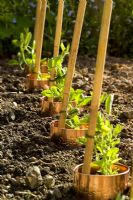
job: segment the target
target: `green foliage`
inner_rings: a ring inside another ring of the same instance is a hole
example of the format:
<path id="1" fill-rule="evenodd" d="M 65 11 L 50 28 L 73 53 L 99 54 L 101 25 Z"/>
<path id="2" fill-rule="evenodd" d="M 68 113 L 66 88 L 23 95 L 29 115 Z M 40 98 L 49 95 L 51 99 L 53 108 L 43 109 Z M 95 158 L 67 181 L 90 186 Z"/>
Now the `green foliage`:
<path id="1" fill-rule="evenodd" d="M 60 46 L 61 48 L 61 52 L 58 56 L 54 57 L 48 59 L 48 71 L 50 74 L 53 68 L 55 71 L 55 76 L 54 80 L 50 80 L 56 82 L 56 84 L 64 84 L 64 80 L 66 73 L 66 67 L 63 67 L 63 63 L 66 56 L 67 54 L 68 56 L 69 52 L 70 45 L 66 45 L 68 46 L 66 48 L 62 42 Z"/>
<path id="2" fill-rule="evenodd" d="M 85 114 L 81 117 L 79 117 L 79 112 L 75 112 L 75 108 L 71 108 L 68 113 L 66 122 L 67 126 L 68 126 L 73 129 L 79 129 L 80 126 L 89 123 L 89 114 Z M 70 96 L 71 101 L 75 101 L 76 103 L 77 108 L 80 108 L 85 106 L 89 106 L 91 102 L 92 98 L 92 94 L 91 92 L 91 96 L 86 96 L 84 95 L 84 91 L 80 89 L 75 90 L 72 88 L 71 87 Z M 101 105 L 104 104 L 106 114 L 110 115 L 111 114 L 113 99 L 114 94 L 110 94 L 104 93 L 100 98 L 100 103 Z M 82 143 L 82 139 L 80 140 L 79 138 L 79 143 Z"/>
<path id="3" fill-rule="evenodd" d="M 115 200 L 126 200 L 127 199 L 125 195 L 123 195 L 120 193 L 119 192 Z M 132 199 L 131 198 L 131 200 L 132 200 Z"/>
<path id="4" fill-rule="evenodd" d="M 63 97 L 63 87 L 52 86 L 50 89 L 43 90 L 41 93 L 44 97 L 51 98 L 53 98 L 55 102 L 56 101 L 62 101 Z"/>
<path id="5" fill-rule="evenodd" d="M 111 28 L 110 32 L 109 43 L 109 52 L 114 55 L 119 56 L 132 56 L 133 54 L 133 36 L 132 38 L 133 32 L 133 1 L 128 1 L 128 4 L 126 0 L 114 0 L 114 6 L 112 16 Z"/>
<path id="6" fill-rule="evenodd" d="M 110 115 L 112 110 L 112 106 L 114 98 L 114 94 L 111 94 L 107 95 L 105 102 L 105 108 L 106 112 Z"/>
<path id="7" fill-rule="evenodd" d="M 10 60 L 9 63 L 10 64 L 14 65 L 19 64 L 19 66 L 23 69 L 24 69 L 26 65 L 29 69 L 29 72 L 34 72 L 35 60 L 35 41 L 32 41 L 32 33 L 27 29 L 26 29 L 20 34 L 20 38 L 19 40 L 15 39 L 12 41 L 13 43 L 16 47 L 19 47 L 19 51 L 17 55 L 17 59 L 19 60 Z"/>
<path id="8" fill-rule="evenodd" d="M 79 129 L 80 129 L 82 125 L 85 125 L 89 123 L 89 119 L 90 119 L 88 114 L 84 115 L 83 117 L 79 117 L 77 113 L 75 112 L 76 113 L 72 116 L 71 117 L 71 113 L 70 111 L 68 115 L 65 124 L 66 122 L 66 126 L 72 129 L 76 129 L 74 130 Z"/>
<path id="9" fill-rule="evenodd" d="M 87 105 L 91 102 L 92 96 L 87 96 L 83 93 L 85 93 L 85 91 L 81 89 L 74 90 L 72 87 L 70 93 L 70 98 L 71 100 L 76 102 L 77 106 L 78 107 L 82 107 Z"/>
<path id="10" fill-rule="evenodd" d="M 119 135 L 123 127 L 119 124 L 115 125 L 111 124 L 109 120 L 104 118 L 102 114 L 100 112 L 97 119 L 96 133 L 94 141 L 94 155 L 95 159 L 93 163 L 98 166 L 99 166 L 99 170 L 98 173 L 107 175 L 116 174 L 118 171 L 117 167 L 116 169 L 112 168 L 112 164 L 118 163 L 119 159 L 120 161 L 121 159 L 119 156 L 119 148 L 116 146 L 120 143 L 120 139 Z M 80 137 L 82 138 L 78 138 L 78 142 L 81 144 L 85 144 L 87 141 L 87 137 Z"/>
<path id="11" fill-rule="evenodd" d="M 0 33 L 1 47 L 1 51 L 0 53 L 9 51 L 11 52 L 15 51 L 15 49 L 11 42 L 13 38 L 19 38 L 20 33 L 25 29 L 23 28 L 29 28 L 33 31 L 34 24 L 35 10 L 36 4 L 36 0 L 31 0 L 33 1 L 27 0 L 22 1 L 16 0 L 11 0 L 9 1 L 5 0 L 1 0 L 0 3 Z M 6 48 L 5 46 L 6 44 Z"/>
<path id="12" fill-rule="evenodd" d="M 69 101 L 73 102 L 71 101 L 74 101 L 75 102 L 77 107 L 80 108 L 78 107 L 82 107 L 88 104 L 89 102 L 90 104 L 91 96 L 88 96 L 88 97 L 83 94 L 84 92 L 83 90 L 77 89 L 76 90 L 72 88 L 71 87 Z M 43 90 L 41 94 L 46 97 L 49 98 L 53 98 L 57 100 L 58 99 L 60 101 L 62 101 L 63 98 L 64 84 L 57 84 L 56 86 L 52 86 L 51 88 Z"/>
<path id="13" fill-rule="evenodd" d="M 115 126 L 111 124 L 109 120 L 104 119 L 104 118 L 100 113 L 98 116 L 96 132 L 95 141 L 95 146 L 94 150 L 95 158 L 95 164 L 96 164 L 100 167 L 99 172 L 102 174 L 113 174 L 117 173 L 117 169 L 114 170 L 112 167 L 112 164 L 118 163 L 119 159 L 120 161 L 119 154 L 119 148 L 115 146 L 118 145 L 120 142 L 119 133 L 121 132 L 122 128 L 123 127 L 119 124 L 118 124 Z"/>
<path id="14" fill-rule="evenodd" d="M 23 69 L 24 69 L 26 65 L 29 69 L 29 72 L 34 72 L 35 60 L 36 55 L 35 54 L 35 42 L 32 38 L 32 33 L 27 29 L 25 29 L 20 35 L 20 39 L 15 39 L 11 42 L 15 45 L 13 46 L 19 47 L 19 51 L 17 55 L 17 60 L 15 59 L 10 60 L 9 63 L 9 64 L 14 65 L 18 65 Z M 55 71 L 55 78 L 54 80 L 50 80 L 56 82 L 56 84 L 60 85 L 64 84 L 64 78 L 66 74 L 66 70 L 65 66 L 63 69 L 63 63 L 65 56 L 69 54 L 69 50 L 70 46 L 68 44 L 66 48 L 62 42 L 61 44 L 61 49 L 62 51 L 60 55 L 56 57 L 48 58 L 50 59 L 45 58 L 41 59 L 41 62 L 45 62 L 44 61 L 48 63 L 48 72 L 50 76 L 50 74 L 53 68 Z M 40 76 L 41 79 L 41 73 L 39 76 Z"/>
<path id="15" fill-rule="evenodd" d="M 120 161 L 119 154 L 119 148 L 116 146 L 120 143 L 120 139 L 119 135 L 123 127 L 119 124 L 114 125 L 110 123 L 109 116 L 111 114 L 112 106 L 114 96 L 113 94 L 107 95 L 105 92 L 105 94 L 101 96 L 101 103 L 104 103 L 105 107 L 105 110 L 107 114 L 106 119 L 105 118 L 101 112 L 98 113 L 97 123 L 96 128 L 96 132 L 94 140 L 94 155 L 95 159 L 94 163 L 98 166 L 100 167 L 98 172 L 101 174 L 116 174 L 118 170 L 119 169 L 116 169 L 112 168 L 112 164 L 118 163 L 119 159 Z M 81 137 L 83 138 L 78 138 L 78 142 L 81 144 L 85 144 L 87 141 L 87 137 Z M 74 120 L 70 118 L 71 122 L 71 124 L 69 121 L 69 125 L 73 126 L 73 129 L 75 124 L 75 128 L 77 124 L 73 122 Z M 88 118 L 88 123 L 89 121 L 89 116 Z M 82 118 L 79 120 L 80 121 Z"/>

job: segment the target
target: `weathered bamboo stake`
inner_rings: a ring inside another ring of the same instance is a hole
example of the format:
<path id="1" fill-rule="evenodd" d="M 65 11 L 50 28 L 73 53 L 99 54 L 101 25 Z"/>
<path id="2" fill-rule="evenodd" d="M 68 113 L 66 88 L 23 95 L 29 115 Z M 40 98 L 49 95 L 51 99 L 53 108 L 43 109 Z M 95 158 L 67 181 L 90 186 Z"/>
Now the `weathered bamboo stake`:
<path id="1" fill-rule="evenodd" d="M 132 166 L 132 171 L 131 184 L 131 189 L 130 200 L 133 200 L 133 168 Z"/>
<path id="2" fill-rule="evenodd" d="M 131 152 L 132 162 L 132 169 L 131 182 L 131 189 L 130 196 L 130 200 L 133 200 L 133 152 Z"/>
<path id="3" fill-rule="evenodd" d="M 59 131 L 62 127 L 63 129 L 65 126 L 66 113 L 69 99 L 70 88 L 71 88 L 73 76 L 74 74 L 76 61 L 78 50 L 79 44 L 81 33 L 84 17 L 87 1 L 85 0 L 80 0 L 79 3 L 77 15 L 74 31 L 72 43 L 69 59 L 68 64 L 67 74 L 66 76 L 64 90 L 63 100 L 62 105 L 63 103 L 62 108 L 59 121 Z"/>
<path id="4" fill-rule="evenodd" d="M 93 95 L 91 104 L 90 119 L 88 133 L 88 140 L 86 146 L 84 160 L 84 164 L 82 169 L 82 173 L 89 174 L 90 174 L 90 165 L 92 158 L 93 149 L 94 143 L 94 138 L 97 120 L 97 116 L 98 112 L 100 99 L 102 88 L 103 79 L 105 60 L 107 47 L 109 31 L 111 17 L 112 9 L 112 0 L 105 0 L 104 5 L 102 20 L 100 35 L 99 41 L 97 58 L 96 65 L 96 69 L 94 81 Z"/>
<path id="5" fill-rule="evenodd" d="M 38 22 L 41 9 L 41 0 L 37 0 L 36 13 L 35 25 L 34 32 L 34 39 L 36 43 L 38 32 L 38 25 L 39 23 Z"/>
<path id="6" fill-rule="evenodd" d="M 64 0 L 58 0 L 58 11 L 56 25 L 55 39 L 54 42 L 54 50 L 53 55 L 54 57 L 58 56 L 59 52 L 60 43 L 61 37 L 62 26 L 63 16 L 64 4 Z M 55 77 L 55 70 L 54 68 L 51 72 L 51 75 L 50 80 L 51 78 L 50 86 L 54 85 L 54 82 L 53 81 Z"/>
<path id="7" fill-rule="evenodd" d="M 41 0 L 40 7 L 38 10 L 39 14 L 38 12 L 38 19 L 37 21 L 38 25 L 36 25 L 36 29 L 38 30 L 35 31 L 35 35 L 36 49 L 36 53 L 35 64 L 35 68 L 34 72 L 37 73 L 41 72 L 40 71 L 40 64 L 41 58 L 42 48 L 43 40 L 44 28 L 45 20 L 46 12 L 47 0 Z"/>

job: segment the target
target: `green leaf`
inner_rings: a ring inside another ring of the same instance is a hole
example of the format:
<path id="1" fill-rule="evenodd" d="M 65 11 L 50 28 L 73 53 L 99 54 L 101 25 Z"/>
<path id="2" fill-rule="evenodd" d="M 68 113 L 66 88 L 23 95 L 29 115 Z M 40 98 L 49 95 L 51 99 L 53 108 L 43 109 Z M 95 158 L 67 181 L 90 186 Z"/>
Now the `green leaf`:
<path id="1" fill-rule="evenodd" d="M 97 150 L 101 153 L 103 153 L 103 151 L 101 147 L 97 145 L 96 146 Z"/>
<path id="2" fill-rule="evenodd" d="M 84 97 L 80 103 L 79 102 L 78 107 L 82 107 L 87 105 L 91 102 L 92 98 L 93 97 Z"/>
<path id="3" fill-rule="evenodd" d="M 76 114 L 72 119 L 73 123 L 74 121 L 75 126 L 79 126 L 80 122 L 79 118 Z"/>
<path id="4" fill-rule="evenodd" d="M 44 96 L 49 98 L 53 97 L 53 94 L 49 88 L 48 90 L 44 90 L 41 92 L 42 96 Z"/>
<path id="5" fill-rule="evenodd" d="M 17 47 L 21 46 L 20 45 L 20 43 L 17 39 L 13 39 L 15 40 L 12 40 L 12 44 Z"/>
<path id="6" fill-rule="evenodd" d="M 78 114 L 79 113 L 79 109 L 77 108 L 71 108 L 69 111 L 69 112 L 68 116 L 70 117 L 74 117 L 73 116 Z"/>
<path id="7" fill-rule="evenodd" d="M 106 112 L 110 115 L 112 111 L 112 106 L 114 98 L 114 94 L 110 94 L 110 96 L 109 94 L 105 102 L 105 108 Z"/>
<path id="8" fill-rule="evenodd" d="M 80 119 L 80 125 L 84 124 L 88 124 L 90 119 L 90 117 L 87 113 L 87 115 L 85 115 L 81 118 Z"/>
<path id="9" fill-rule="evenodd" d="M 113 135 L 116 136 L 122 131 L 123 127 L 119 124 L 117 124 L 113 130 Z"/>
<path id="10" fill-rule="evenodd" d="M 109 94 L 105 93 L 101 95 L 100 100 L 100 104 L 104 103 L 108 95 Z"/>
<path id="11" fill-rule="evenodd" d="M 32 38 L 32 34 L 33 33 L 29 32 L 27 34 L 26 32 L 25 43 L 26 48 L 29 44 Z"/>
<path id="12" fill-rule="evenodd" d="M 78 139 L 77 137 L 77 142 L 82 145 L 86 144 L 87 140 L 87 138 L 85 137 L 79 137 Z"/>
<path id="13" fill-rule="evenodd" d="M 61 45 L 59 46 L 61 46 L 61 50 L 64 51 L 65 51 L 65 47 L 63 43 L 61 41 Z"/>
<path id="14" fill-rule="evenodd" d="M 115 155 L 119 152 L 119 148 L 115 147 L 110 149 L 107 151 L 107 156 L 111 157 Z"/>
<path id="15" fill-rule="evenodd" d="M 12 59 L 8 61 L 8 64 L 11 65 L 18 65 L 19 63 L 17 60 L 13 59 Z"/>
<path id="16" fill-rule="evenodd" d="M 113 159 L 112 164 L 118 163 L 120 160 L 123 160 L 120 158 L 118 158 L 114 160 Z"/>

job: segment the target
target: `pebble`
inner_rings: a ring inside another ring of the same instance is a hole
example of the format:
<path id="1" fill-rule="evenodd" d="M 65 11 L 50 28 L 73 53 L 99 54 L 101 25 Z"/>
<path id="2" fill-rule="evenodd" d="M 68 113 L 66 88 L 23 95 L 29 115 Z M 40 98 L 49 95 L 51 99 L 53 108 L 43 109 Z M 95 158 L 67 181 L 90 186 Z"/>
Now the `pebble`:
<path id="1" fill-rule="evenodd" d="M 55 183 L 55 178 L 54 177 L 50 175 L 46 175 L 44 178 L 44 183 L 47 188 L 50 188 L 54 187 Z"/>
<path id="2" fill-rule="evenodd" d="M 34 157 L 30 157 L 32 158 L 29 158 L 29 162 L 34 162 L 38 160 Z"/>
<path id="3" fill-rule="evenodd" d="M 29 167 L 29 168 L 26 174 L 26 182 L 28 186 L 32 189 L 34 189 L 41 185 L 42 185 L 42 178 L 40 170 L 38 166 L 32 166 L 34 167 Z"/>
<path id="4" fill-rule="evenodd" d="M 16 117 L 13 111 L 12 110 L 9 114 L 9 119 L 13 121 L 14 121 Z"/>
<path id="5" fill-rule="evenodd" d="M 15 178 L 11 178 L 10 180 L 12 185 L 17 186 L 18 184 L 17 180 Z"/>
<path id="6" fill-rule="evenodd" d="M 14 197 L 14 195 L 12 194 L 6 194 L 6 197 L 10 199 Z"/>
<path id="7" fill-rule="evenodd" d="M 5 193 L 3 194 L 8 193 L 8 190 L 4 189 L 2 189 L 2 193 Z"/>
<path id="8" fill-rule="evenodd" d="M 126 112 L 123 113 L 126 118 L 129 119 L 133 119 L 133 110 Z"/>
<path id="9" fill-rule="evenodd" d="M 4 158 L 3 157 L 3 153 L 4 152 L 0 151 L 0 159 Z"/>
<path id="10" fill-rule="evenodd" d="M 15 102 L 13 102 L 13 104 L 16 108 L 17 107 L 17 103 Z"/>
<path id="11" fill-rule="evenodd" d="M 2 142 L 0 142 L 0 149 L 1 151 L 4 147 Z"/>

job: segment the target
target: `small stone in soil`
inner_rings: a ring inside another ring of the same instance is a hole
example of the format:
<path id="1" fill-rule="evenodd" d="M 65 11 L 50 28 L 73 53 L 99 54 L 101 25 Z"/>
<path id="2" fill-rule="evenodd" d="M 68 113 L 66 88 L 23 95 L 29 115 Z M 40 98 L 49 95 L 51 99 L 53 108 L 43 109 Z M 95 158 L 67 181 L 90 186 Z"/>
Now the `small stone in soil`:
<path id="1" fill-rule="evenodd" d="M 14 112 L 12 110 L 9 114 L 9 119 L 13 121 L 14 121 L 16 117 L 15 116 Z"/>
<path id="2" fill-rule="evenodd" d="M 54 177 L 50 175 L 46 175 L 44 178 L 44 183 L 47 188 L 50 188 L 54 187 L 55 183 L 55 178 Z"/>
<path id="3" fill-rule="evenodd" d="M 129 119 L 133 119 L 133 110 L 126 112 L 123 113 L 126 118 Z"/>
<path id="4" fill-rule="evenodd" d="M 3 157 L 3 153 L 4 152 L 0 151 L 0 159 L 4 158 Z"/>
<path id="5" fill-rule="evenodd" d="M 39 167 L 35 166 L 31 167 L 29 167 L 29 168 L 26 175 L 26 181 L 28 186 L 32 189 L 34 189 L 41 185 L 42 185 L 42 178 L 41 173 Z"/>

